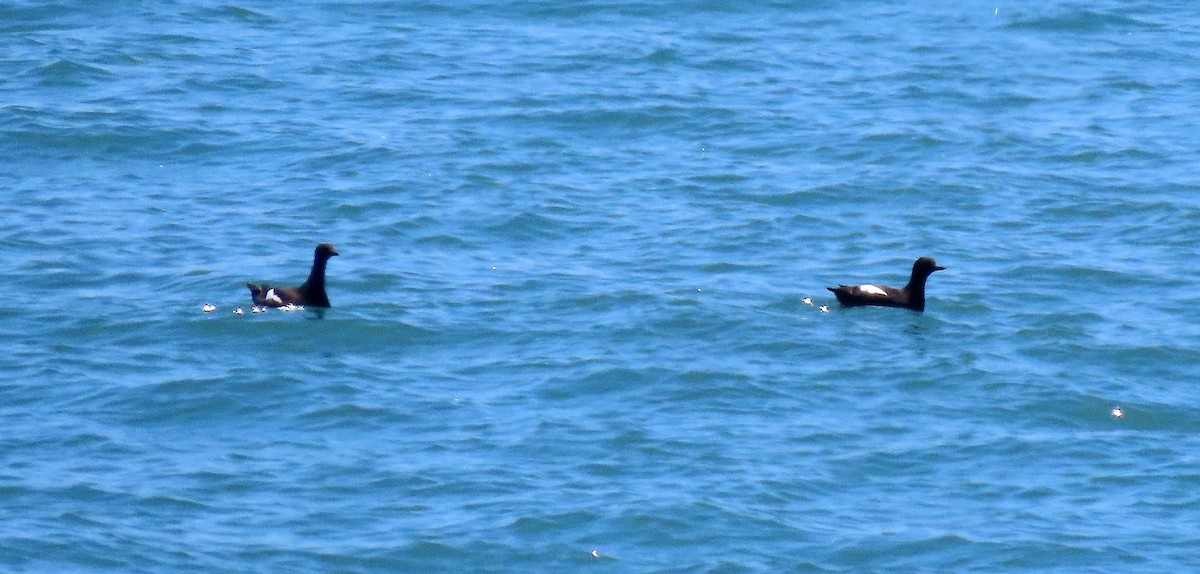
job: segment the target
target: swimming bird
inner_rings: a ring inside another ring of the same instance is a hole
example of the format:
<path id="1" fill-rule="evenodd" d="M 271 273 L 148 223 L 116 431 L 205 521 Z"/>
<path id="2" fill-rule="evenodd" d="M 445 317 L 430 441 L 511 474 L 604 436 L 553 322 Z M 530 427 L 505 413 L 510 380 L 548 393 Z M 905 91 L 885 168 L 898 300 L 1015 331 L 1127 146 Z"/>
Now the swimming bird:
<path id="1" fill-rule="evenodd" d="M 933 272 L 946 269 L 937 265 L 933 258 L 921 257 L 914 262 L 910 279 L 907 285 L 898 289 L 881 285 L 868 284 L 848 286 L 844 285 L 828 288 L 843 306 L 880 306 L 905 308 L 923 313 L 925 306 L 925 291 L 927 279 Z"/>
<path id="2" fill-rule="evenodd" d="M 339 255 L 331 244 L 322 243 L 315 248 L 312 268 L 306 281 L 297 288 L 279 287 L 262 284 L 247 283 L 254 305 L 268 307 L 284 307 L 290 304 L 300 306 L 331 307 L 325 288 L 325 276 L 327 263 L 330 258 Z"/>

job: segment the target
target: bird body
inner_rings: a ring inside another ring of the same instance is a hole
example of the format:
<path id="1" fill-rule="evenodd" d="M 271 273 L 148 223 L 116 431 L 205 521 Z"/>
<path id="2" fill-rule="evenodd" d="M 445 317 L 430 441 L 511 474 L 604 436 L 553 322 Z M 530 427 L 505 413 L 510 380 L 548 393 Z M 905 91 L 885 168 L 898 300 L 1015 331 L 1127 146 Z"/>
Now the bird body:
<path id="1" fill-rule="evenodd" d="M 298 287 L 281 287 L 264 284 L 247 283 L 254 306 L 275 307 L 285 307 L 289 305 L 320 307 L 331 307 L 325 288 L 325 275 L 328 259 L 339 254 L 330 243 L 322 243 L 316 247 L 311 271 L 306 281 Z"/>
<path id="2" fill-rule="evenodd" d="M 933 272 L 946 269 L 937 265 L 933 258 L 921 257 L 914 262 L 909 282 L 902 288 L 871 284 L 853 285 L 842 285 L 826 288 L 834 293 L 839 302 L 845 307 L 862 306 L 879 306 L 904 308 L 923 313 L 925 306 L 925 290 L 927 279 Z"/>

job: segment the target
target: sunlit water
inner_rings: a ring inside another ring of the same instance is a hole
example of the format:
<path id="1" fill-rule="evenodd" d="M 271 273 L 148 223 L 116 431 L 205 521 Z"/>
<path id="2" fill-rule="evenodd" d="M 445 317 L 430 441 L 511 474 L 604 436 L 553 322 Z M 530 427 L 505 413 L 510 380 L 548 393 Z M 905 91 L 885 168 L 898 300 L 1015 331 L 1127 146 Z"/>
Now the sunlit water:
<path id="1" fill-rule="evenodd" d="M 324 3 L 297 6 L 211 3 L 0 4 L 0 183 L 6 295 L 0 309 L 0 511 L 0 564 L 6 572 L 237 572 L 1182 572 L 1198 567 L 1200 284 L 1197 280 L 1200 16 L 1189 6 L 1144 2 L 1058 2 L 1031 8 L 1010 3 L 662 2 Z M 303 282 L 317 242 L 338 246 L 329 268 L 330 311 L 252 314 L 245 281 Z M 825 286 L 866 281 L 902 285 L 921 254 L 949 268 L 931 277 L 927 312 L 839 308 Z"/>

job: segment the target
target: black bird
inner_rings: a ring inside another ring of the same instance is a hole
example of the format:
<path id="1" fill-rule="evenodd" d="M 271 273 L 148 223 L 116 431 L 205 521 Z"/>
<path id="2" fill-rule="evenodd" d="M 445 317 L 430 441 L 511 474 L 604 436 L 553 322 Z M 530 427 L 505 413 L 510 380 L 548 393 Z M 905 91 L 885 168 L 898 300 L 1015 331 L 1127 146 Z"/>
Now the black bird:
<path id="1" fill-rule="evenodd" d="M 276 287 L 265 284 L 259 285 L 252 283 L 247 283 L 254 305 L 281 307 L 291 304 L 302 306 L 323 307 L 331 307 L 325 288 L 325 275 L 327 263 L 330 258 L 338 255 L 332 244 L 322 243 L 315 248 L 313 264 L 309 275 L 306 281 L 298 287 Z"/>
<path id="2" fill-rule="evenodd" d="M 829 287 L 843 306 L 878 306 L 907 308 L 922 313 L 925 307 L 925 290 L 927 279 L 933 272 L 946 269 L 937 265 L 933 258 L 921 257 L 914 262 L 911 277 L 907 285 L 899 289 L 886 286 L 869 284 L 848 286 Z"/>

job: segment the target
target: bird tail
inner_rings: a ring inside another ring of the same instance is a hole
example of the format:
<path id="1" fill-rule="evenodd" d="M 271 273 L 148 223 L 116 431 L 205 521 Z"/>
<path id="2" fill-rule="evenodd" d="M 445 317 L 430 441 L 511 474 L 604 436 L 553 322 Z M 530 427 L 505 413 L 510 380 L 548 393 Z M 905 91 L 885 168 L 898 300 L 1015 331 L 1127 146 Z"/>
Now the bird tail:
<path id="1" fill-rule="evenodd" d="M 849 294 L 849 288 L 844 285 L 840 285 L 837 287 L 827 287 L 827 289 L 833 293 L 836 297 L 839 302 L 845 304 L 846 302 L 846 298 Z"/>

